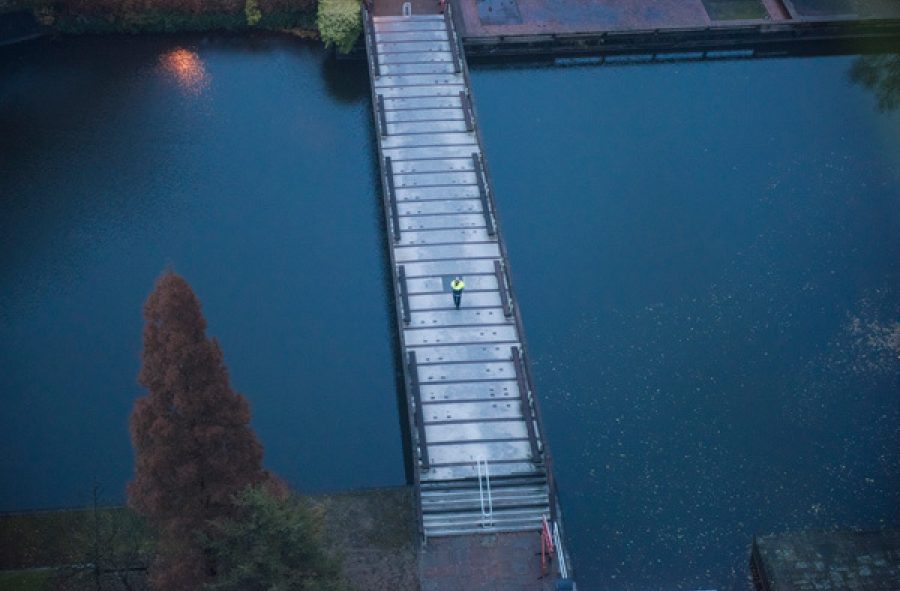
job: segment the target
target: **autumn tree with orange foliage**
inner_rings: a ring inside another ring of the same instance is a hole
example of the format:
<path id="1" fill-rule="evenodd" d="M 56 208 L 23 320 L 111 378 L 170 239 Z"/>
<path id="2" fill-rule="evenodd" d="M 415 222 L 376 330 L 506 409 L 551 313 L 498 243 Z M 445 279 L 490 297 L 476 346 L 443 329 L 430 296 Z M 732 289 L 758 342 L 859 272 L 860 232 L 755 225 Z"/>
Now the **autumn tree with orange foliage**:
<path id="1" fill-rule="evenodd" d="M 270 475 L 261 466 L 262 448 L 250 426 L 250 412 L 247 400 L 232 389 L 218 343 L 205 335 L 206 325 L 198 299 L 184 279 L 172 272 L 166 272 L 158 280 L 144 307 L 145 324 L 140 382 L 148 391 L 147 395 L 137 400 L 130 419 L 130 431 L 136 459 L 136 474 L 128 489 L 128 504 L 159 530 L 158 555 L 151 568 L 151 582 L 156 589 L 198 589 L 214 579 L 216 569 L 213 557 L 204 547 L 201 538 L 215 536 L 210 525 L 213 521 L 235 516 L 234 500 L 245 488 L 270 481 Z"/>

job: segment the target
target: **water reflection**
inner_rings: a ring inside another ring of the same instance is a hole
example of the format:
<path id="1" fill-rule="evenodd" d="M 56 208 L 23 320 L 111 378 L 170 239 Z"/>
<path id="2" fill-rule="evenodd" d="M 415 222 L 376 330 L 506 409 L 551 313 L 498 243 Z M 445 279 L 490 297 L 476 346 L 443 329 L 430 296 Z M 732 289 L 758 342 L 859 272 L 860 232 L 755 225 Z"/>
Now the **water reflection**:
<path id="1" fill-rule="evenodd" d="M 887 112 L 896 110 L 900 105 L 900 54 L 886 55 L 864 55 L 857 58 L 852 65 L 848 73 L 851 81 L 875 93 L 878 111 Z"/>
<path id="2" fill-rule="evenodd" d="M 193 94 L 200 94 L 209 85 L 209 76 L 205 69 L 204 64 L 196 52 L 180 47 L 160 55 L 160 65 L 163 70 L 177 81 L 183 89 Z"/>

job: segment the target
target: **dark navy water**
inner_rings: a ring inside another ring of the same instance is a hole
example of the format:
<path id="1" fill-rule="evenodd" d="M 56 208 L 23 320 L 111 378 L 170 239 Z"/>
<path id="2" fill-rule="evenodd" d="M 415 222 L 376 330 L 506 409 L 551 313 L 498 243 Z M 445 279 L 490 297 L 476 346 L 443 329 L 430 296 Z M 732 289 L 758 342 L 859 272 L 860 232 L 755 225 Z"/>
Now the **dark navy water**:
<path id="1" fill-rule="evenodd" d="M 474 91 L 526 329 L 579 579 L 593 589 L 732 589 L 745 587 L 751 535 L 804 528 L 900 526 L 900 191 L 900 113 L 878 115 L 873 97 L 848 82 L 846 75 L 854 57 L 599 68 L 475 69 Z"/>
<path id="2" fill-rule="evenodd" d="M 388 323 L 386 270 L 376 182 L 365 66 L 332 64 L 315 45 L 270 38 L 189 37 L 182 39 L 90 39 L 26 46 L 1 53 L 0 86 L 0 243 L 3 255 L 0 270 L 0 386 L 3 408 L 0 418 L 0 507 L 7 509 L 78 504 L 87 499 L 95 478 L 112 499 L 119 499 L 133 466 L 126 419 L 137 395 L 143 302 L 162 270 L 172 268 L 190 281 L 202 303 L 210 334 L 219 339 L 236 389 L 248 396 L 268 467 L 302 490 L 403 484 L 404 468 L 397 404 L 392 327 Z"/>
<path id="3" fill-rule="evenodd" d="M 474 91 L 524 319 L 580 585 L 587 589 L 732 589 L 745 587 L 751 534 L 809 527 L 900 525 L 900 294 L 900 115 L 876 113 L 873 96 L 847 81 L 853 57 L 597 68 L 475 67 Z M 366 72 L 360 64 L 333 62 L 316 47 L 292 39 L 215 37 L 74 39 L 3 49 L 0 58 L 0 510 L 85 503 L 95 480 L 116 501 L 133 469 L 126 420 L 137 395 L 142 303 L 161 270 L 171 267 L 189 280 L 203 303 L 211 334 L 220 340 L 235 387 L 249 397 L 268 466 L 302 491 L 399 484 L 405 480 L 392 328 Z"/>

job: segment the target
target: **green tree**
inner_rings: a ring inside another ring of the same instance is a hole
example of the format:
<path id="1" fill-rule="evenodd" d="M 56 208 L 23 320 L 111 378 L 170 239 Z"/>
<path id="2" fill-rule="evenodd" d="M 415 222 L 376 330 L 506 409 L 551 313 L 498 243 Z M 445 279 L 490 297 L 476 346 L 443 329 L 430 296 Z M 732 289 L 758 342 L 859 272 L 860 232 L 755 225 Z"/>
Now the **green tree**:
<path id="1" fill-rule="evenodd" d="M 255 26 L 260 22 L 262 15 L 257 0 L 246 0 L 245 5 L 245 11 L 246 21 L 249 26 Z"/>
<path id="2" fill-rule="evenodd" d="M 361 12 L 358 0 L 320 0 L 317 15 L 317 25 L 322 39 L 327 47 L 334 45 L 341 53 L 348 53 L 354 46 L 362 31 Z"/>
<path id="3" fill-rule="evenodd" d="M 324 551 L 322 544 L 322 515 L 314 508 L 294 495 L 280 494 L 270 486 L 261 485 L 247 488 L 234 499 L 239 512 L 233 517 L 216 520 L 206 542 L 208 551 L 215 559 L 218 570 L 216 580 L 205 587 L 210 591 L 336 591 L 342 589 L 337 562 Z"/>

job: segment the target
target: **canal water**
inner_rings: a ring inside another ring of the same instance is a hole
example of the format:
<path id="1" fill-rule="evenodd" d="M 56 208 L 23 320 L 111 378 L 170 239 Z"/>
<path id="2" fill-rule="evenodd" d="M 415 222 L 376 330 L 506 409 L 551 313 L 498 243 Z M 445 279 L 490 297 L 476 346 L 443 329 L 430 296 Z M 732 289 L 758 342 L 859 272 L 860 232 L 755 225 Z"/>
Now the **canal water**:
<path id="1" fill-rule="evenodd" d="M 748 546 L 753 533 L 852 525 L 866 527 L 900 524 L 900 377 L 900 115 L 875 111 L 875 97 L 848 81 L 853 56 L 797 59 L 608 67 L 515 67 L 481 64 L 472 69 L 475 98 L 528 337 L 579 581 L 585 589 L 745 589 Z M 249 398 L 268 466 L 302 491 L 401 484 L 405 478 L 391 310 L 366 73 L 362 64 L 333 62 L 313 44 L 273 37 L 188 36 L 44 41 L 0 51 L 0 510 L 84 504 L 95 481 L 116 502 L 133 469 L 126 420 L 138 388 L 142 303 L 161 270 L 172 268 L 190 280 L 203 304 L 211 334 L 220 340 L 234 385 Z"/>
<path id="2" fill-rule="evenodd" d="M 577 571 L 592 589 L 737 589 L 745 587 L 751 535 L 805 528 L 900 526 L 900 123 L 900 113 L 878 114 L 874 97 L 847 81 L 853 57 L 821 58 L 589 68 L 475 69 L 474 92 L 532 357 Z"/>
<path id="3" fill-rule="evenodd" d="M 120 500 L 133 468 L 126 419 L 137 395 L 143 302 L 161 271 L 170 268 L 186 277 L 202 302 L 209 334 L 219 339 L 235 389 L 248 396 L 268 466 L 302 491 L 402 484 L 405 478 L 395 373 L 380 212 L 374 193 L 376 160 L 364 65 L 329 62 L 317 46 L 288 38 L 188 37 L 88 39 L 38 43 L 4 50 L 0 67 L 0 208 L 0 311 L 0 389 L 4 411 L 0 415 L 0 509 L 79 504 L 87 500 L 95 479 L 112 500 Z"/>

